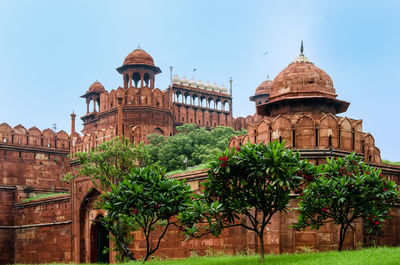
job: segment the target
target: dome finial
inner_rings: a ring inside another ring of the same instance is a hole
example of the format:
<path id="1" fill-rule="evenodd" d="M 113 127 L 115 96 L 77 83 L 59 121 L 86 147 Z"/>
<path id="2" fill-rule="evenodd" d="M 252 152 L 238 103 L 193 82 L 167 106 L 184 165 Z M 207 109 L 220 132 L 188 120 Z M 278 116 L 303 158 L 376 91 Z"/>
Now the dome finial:
<path id="1" fill-rule="evenodd" d="M 303 40 L 301 41 L 300 52 L 301 52 L 299 56 L 292 62 L 294 63 L 311 63 L 303 53 L 304 51 Z"/>
<path id="2" fill-rule="evenodd" d="M 303 44 L 303 41 L 302 39 L 301 44 L 300 51 L 302 55 L 304 50 Z"/>

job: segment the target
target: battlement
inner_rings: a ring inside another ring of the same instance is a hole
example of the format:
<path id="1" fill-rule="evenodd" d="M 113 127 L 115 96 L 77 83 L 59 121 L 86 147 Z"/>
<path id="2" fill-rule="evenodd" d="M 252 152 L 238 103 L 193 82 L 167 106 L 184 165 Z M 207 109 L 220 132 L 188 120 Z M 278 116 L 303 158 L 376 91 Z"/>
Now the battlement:
<path id="1" fill-rule="evenodd" d="M 48 150 L 52 150 L 69 151 L 70 145 L 70 137 L 66 132 L 62 130 L 56 133 L 50 129 L 46 129 L 42 131 L 35 127 L 33 127 L 27 130 L 24 126 L 18 125 L 13 128 L 6 123 L 2 123 L 0 126 L 0 145 L 6 146 L 23 147 L 23 149 L 30 148 L 36 148 Z"/>

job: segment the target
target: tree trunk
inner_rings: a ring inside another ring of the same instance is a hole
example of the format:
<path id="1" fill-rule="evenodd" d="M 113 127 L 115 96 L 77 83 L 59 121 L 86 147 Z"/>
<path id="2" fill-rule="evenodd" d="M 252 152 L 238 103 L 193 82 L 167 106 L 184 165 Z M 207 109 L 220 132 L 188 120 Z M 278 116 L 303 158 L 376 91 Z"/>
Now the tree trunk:
<path id="1" fill-rule="evenodd" d="M 347 229 L 349 225 L 347 224 L 341 224 L 340 231 L 340 235 L 339 244 L 338 251 L 340 252 L 342 249 L 346 233 Z"/>
<path id="2" fill-rule="evenodd" d="M 263 232 L 262 230 L 259 234 L 260 246 L 260 259 L 261 263 L 264 263 L 264 243 L 263 236 Z"/>
<path id="3" fill-rule="evenodd" d="M 133 255 L 129 248 L 130 247 L 126 245 L 126 243 L 121 240 L 118 240 L 117 238 L 118 243 L 120 246 L 123 252 L 124 256 L 128 257 L 130 260 L 131 261 L 136 261 L 136 260 Z"/>

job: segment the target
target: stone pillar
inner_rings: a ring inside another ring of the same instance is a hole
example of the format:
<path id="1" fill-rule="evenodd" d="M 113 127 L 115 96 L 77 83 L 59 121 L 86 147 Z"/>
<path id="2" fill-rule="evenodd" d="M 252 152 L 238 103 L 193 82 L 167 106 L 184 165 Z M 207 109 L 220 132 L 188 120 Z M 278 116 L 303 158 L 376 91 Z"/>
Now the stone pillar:
<path id="1" fill-rule="evenodd" d="M 92 98 L 93 102 L 93 112 L 96 112 L 96 102 L 95 98 Z"/>
<path id="2" fill-rule="evenodd" d="M 87 97 L 86 101 L 87 105 L 87 115 L 89 112 L 89 105 L 90 101 Z"/>
<path id="3" fill-rule="evenodd" d="M 123 134 L 123 130 L 122 113 L 122 105 L 123 97 L 117 97 L 118 105 L 118 112 L 117 116 L 118 124 L 118 129 L 117 134 L 118 136 L 122 136 Z"/>

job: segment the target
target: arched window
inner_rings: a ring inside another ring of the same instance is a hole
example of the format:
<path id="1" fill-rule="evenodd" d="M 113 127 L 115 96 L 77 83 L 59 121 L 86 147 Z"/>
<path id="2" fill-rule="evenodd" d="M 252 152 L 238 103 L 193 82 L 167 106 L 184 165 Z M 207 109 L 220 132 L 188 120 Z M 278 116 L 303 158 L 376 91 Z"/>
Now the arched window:
<path id="1" fill-rule="evenodd" d="M 197 96 L 198 95 L 193 95 L 192 99 L 193 105 L 198 106 L 199 104 L 199 100 Z"/>
<path id="2" fill-rule="evenodd" d="M 190 104 L 191 103 L 190 100 L 190 95 L 186 94 L 184 96 L 184 103 L 186 104 Z"/>
<path id="3" fill-rule="evenodd" d="M 229 104 L 226 100 L 226 102 L 224 102 L 224 109 L 225 111 L 229 111 Z"/>
<path id="4" fill-rule="evenodd" d="M 221 101 L 217 100 L 216 105 L 216 109 L 218 110 L 222 110 L 222 105 Z"/>
<path id="5" fill-rule="evenodd" d="M 200 106 L 203 107 L 207 107 L 206 101 L 207 103 L 206 98 L 202 97 L 200 102 Z"/>
<path id="6" fill-rule="evenodd" d="M 209 99 L 209 108 L 214 109 L 215 107 L 215 103 L 213 99 Z"/>
<path id="7" fill-rule="evenodd" d="M 150 87 L 150 75 L 147 73 L 145 73 L 143 77 L 144 83 L 146 87 Z"/>
<path id="8" fill-rule="evenodd" d="M 137 72 L 135 72 L 132 76 L 132 78 L 133 86 L 137 88 L 139 87 L 138 84 L 139 86 L 139 82 L 141 79 L 140 74 Z"/>

